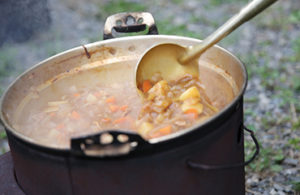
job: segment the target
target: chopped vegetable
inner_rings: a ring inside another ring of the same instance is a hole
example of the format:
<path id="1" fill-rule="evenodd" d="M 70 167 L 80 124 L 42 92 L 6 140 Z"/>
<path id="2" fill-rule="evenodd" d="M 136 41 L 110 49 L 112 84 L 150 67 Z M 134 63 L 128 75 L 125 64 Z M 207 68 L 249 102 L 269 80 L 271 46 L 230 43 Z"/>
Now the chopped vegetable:
<path id="1" fill-rule="evenodd" d="M 50 101 L 52 102 L 48 102 L 48 106 L 59 106 L 59 105 L 68 103 L 68 101 Z"/>
<path id="2" fill-rule="evenodd" d="M 198 110 L 194 108 L 191 108 L 187 110 L 183 113 L 188 114 L 190 114 L 194 120 L 195 119 L 198 118 Z"/>
<path id="3" fill-rule="evenodd" d="M 188 99 L 189 98 L 200 98 L 200 94 L 198 90 L 195 86 L 188 88 L 187 90 L 180 95 L 179 100 L 183 101 Z"/>
<path id="4" fill-rule="evenodd" d="M 126 111 L 128 109 L 128 105 L 124 105 L 120 107 L 121 112 L 122 111 Z"/>
<path id="5" fill-rule="evenodd" d="M 172 131 L 172 126 L 170 125 L 168 125 L 158 130 L 162 135 L 166 135 L 171 133 Z"/>
<path id="6" fill-rule="evenodd" d="M 119 110 L 119 106 L 115 105 L 110 105 L 109 108 L 111 112 L 117 112 Z"/>
<path id="7" fill-rule="evenodd" d="M 97 128 L 101 129 L 101 128 L 98 122 L 97 121 L 93 121 L 93 122 L 97 127 Z"/>
<path id="8" fill-rule="evenodd" d="M 154 122 L 158 123 L 161 123 L 165 118 L 166 117 L 162 114 L 160 114 L 156 117 L 156 121 Z"/>
<path id="9" fill-rule="evenodd" d="M 143 122 L 138 129 L 138 133 L 140 133 L 143 137 L 147 137 L 148 133 L 154 128 L 153 124 L 152 124 L 148 122 Z"/>
<path id="10" fill-rule="evenodd" d="M 80 93 L 74 93 L 73 96 L 75 97 L 79 97 L 80 95 Z"/>
<path id="11" fill-rule="evenodd" d="M 59 107 L 55 106 L 56 107 L 47 107 L 44 111 L 44 112 L 49 113 L 50 112 L 54 112 L 59 110 Z"/>
<path id="12" fill-rule="evenodd" d="M 103 121 L 101 122 L 107 123 L 111 122 L 111 119 L 109 118 L 104 118 L 100 120 Z"/>
<path id="13" fill-rule="evenodd" d="M 115 97 L 113 96 L 110 97 L 106 99 L 106 103 L 115 103 L 116 101 Z"/>
<path id="14" fill-rule="evenodd" d="M 184 102 L 181 107 L 181 108 L 184 113 L 189 110 L 192 109 L 196 110 L 198 114 L 201 114 L 203 111 L 203 104 L 200 103 L 194 104 L 191 105 L 191 104 Z"/>
<path id="15" fill-rule="evenodd" d="M 128 120 L 127 117 L 122 117 L 120 118 L 115 120 L 114 123 L 114 124 L 118 124 L 126 122 Z"/>
<path id="16" fill-rule="evenodd" d="M 152 87 L 152 85 L 150 81 L 149 80 L 145 80 L 143 83 L 142 88 L 143 92 L 145 93 L 149 91 Z"/>
<path id="17" fill-rule="evenodd" d="M 147 99 L 149 100 L 153 100 L 155 97 L 164 96 L 170 91 L 170 88 L 167 82 L 168 81 L 162 80 L 160 81 L 153 86 L 148 92 L 149 94 Z"/>
<path id="18" fill-rule="evenodd" d="M 79 113 L 75 111 L 74 110 L 71 114 L 71 118 L 77 120 L 79 120 L 81 117 Z"/>
<path id="19" fill-rule="evenodd" d="M 86 99 L 87 102 L 90 103 L 94 103 L 98 100 L 97 99 L 94 95 L 90 94 L 89 94 Z"/>

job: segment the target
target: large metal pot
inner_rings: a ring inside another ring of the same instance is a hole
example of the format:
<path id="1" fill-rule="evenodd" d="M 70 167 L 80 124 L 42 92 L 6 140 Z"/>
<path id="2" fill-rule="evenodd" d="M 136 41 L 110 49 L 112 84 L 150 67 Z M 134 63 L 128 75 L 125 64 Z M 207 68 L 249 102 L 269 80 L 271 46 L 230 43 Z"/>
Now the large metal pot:
<path id="1" fill-rule="evenodd" d="M 207 51 L 201 56 L 200 60 L 214 65 L 231 76 L 227 80 L 234 79 L 237 90 L 234 99 L 222 110 L 206 122 L 171 135 L 146 141 L 136 134 L 127 132 L 109 131 L 115 139 L 119 134 L 126 134 L 129 138 L 128 143 L 131 149 L 113 156 L 108 156 L 99 151 L 103 150 L 102 144 L 97 141 L 103 133 L 72 139 L 70 148 L 62 149 L 44 146 L 27 137 L 12 127 L 12 117 L 21 100 L 28 94 L 33 86 L 38 86 L 59 74 L 75 67 L 82 67 L 97 61 L 104 64 L 117 63 L 137 63 L 141 55 L 149 48 L 157 44 L 166 42 L 187 45 L 199 44 L 200 40 L 178 36 L 158 35 L 142 35 L 144 36 L 127 37 L 101 41 L 77 47 L 54 56 L 38 64 L 21 75 L 8 89 L 1 99 L 1 120 L 5 126 L 14 163 L 15 175 L 18 183 L 26 194 L 122 194 L 126 193 L 137 194 L 245 194 L 244 175 L 244 165 L 248 163 L 244 161 L 243 116 L 243 95 L 247 81 L 247 75 L 244 65 L 233 55 L 221 47 L 215 46 Z M 126 30 L 135 31 L 148 25 L 151 32 L 157 32 L 152 17 L 144 13 L 134 13 L 132 14 L 119 14 L 109 19 L 105 29 L 105 37 L 112 37 L 111 29 L 122 31 Z M 125 144 L 115 140 L 110 146 L 119 148 Z M 228 88 L 230 82 L 223 79 L 223 85 L 219 88 Z M 134 21 L 133 25 L 119 24 L 125 22 L 129 19 Z M 210 80 L 209 75 L 199 75 L 203 80 Z M 93 146 L 98 146 L 96 150 L 87 150 L 91 144 L 90 139 Z M 118 28 L 114 25 L 119 23 Z M 213 79 L 218 80 L 222 77 Z"/>

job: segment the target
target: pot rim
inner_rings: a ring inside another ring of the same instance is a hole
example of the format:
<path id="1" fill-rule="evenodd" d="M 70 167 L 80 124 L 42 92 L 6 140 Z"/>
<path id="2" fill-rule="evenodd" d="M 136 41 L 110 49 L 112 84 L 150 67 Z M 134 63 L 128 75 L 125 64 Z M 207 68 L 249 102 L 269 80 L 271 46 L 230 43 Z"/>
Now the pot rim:
<path id="1" fill-rule="evenodd" d="M 25 136 L 17 131 L 9 124 L 4 115 L 3 110 L 3 106 L 5 98 L 10 89 L 14 86 L 17 81 L 21 78 L 26 75 L 31 71 L 47 62 L 55 60 L 65 56 L 67 54 L 77 54 L 83 55 L 84 51 L 82 50 L 82 46 L 78 46 L 64 51 L 45 59 L 26 70 L 22 73 L 11 83 L 8 86 L 4 92 L 0 100 L 0 121 L 4 126 L 6 131 L 8 131 L 18 138 L 30 144 L 47 149 L 55 150 L 62 152 L 66 152 L 71 150 L 71 148 L 60 148 L 49 146 L 42 145 L 38 143 L 34 140 L 29 137 Z M 238 93 L 230 103 L 226 105 L 223 109 L 216 114 L 205 121 L 201 123 L 196 124 L 190 127 L 180 131 L 164 136 L 147 140 L 151 144 L 156 144 L 165 142 L 170 141 L 175 139 L 179 139 L 185 135 L 198 130 L 200 127 L 208 125 L 217 120 L 229 110 L 233 106 L 237 104 L 239 100 L 243 95 L 246 89 L 248 78 L 247 70 L 243 62 L 237 58 L 237 57 L 227 50 L 217 45 L 212 46 L 219 49 L 223 52 L 229 55 L 236 61 L 240 64 L 243 75 L 244 80 Z M 169 40 L 183 40 L 195 42 L 202 42 L 202 40 L 197 39 L 188 37 L 173 35 L 140 35 L 136 36 L 128 37 L 123 37 L 105 40 L 98 41 L 84 45 L 87 49 L 91 48 L 108 43 L 113 43 L 118 42 L 124 40 L 129 40 L 137 41 L 141 40 L 157 38 Z"/>

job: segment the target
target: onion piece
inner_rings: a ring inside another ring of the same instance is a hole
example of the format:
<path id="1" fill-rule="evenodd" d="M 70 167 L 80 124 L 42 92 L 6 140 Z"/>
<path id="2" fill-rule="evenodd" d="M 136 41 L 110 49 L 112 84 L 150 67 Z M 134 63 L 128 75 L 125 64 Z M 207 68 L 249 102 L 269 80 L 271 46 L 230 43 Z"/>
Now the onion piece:
<path id="1" fill-rule="evenodd" d="M 53 106 L 49 107 L 48 107 L 43 111 L 46 113 L 58 111 L 59 109 L 56 105 L 55 107 Z"/>
<path id="2" fill-rule="evenodd" d="M 86 99 L 87 103 L 90 103 L 91 104 L 96 102 L 97 101 L 97 97 L 93 96 L 95 95 L 89 94 L 88 95 Z"/>
<path id="3" fill-rule="evenodd" d="M 68 103 L 68 101 L 50 101 L 52 102 L 48 102 L 48 106 L 59 106 L 59 105 Z"/>
<path id="4" fill-rule="evenodd" d="M 188 88 L 187 90 L 180 95 L 179 100 L 184 101 L 190 98 L 200 98 L 200 94 L 198 90 L 195 86 Z"/>

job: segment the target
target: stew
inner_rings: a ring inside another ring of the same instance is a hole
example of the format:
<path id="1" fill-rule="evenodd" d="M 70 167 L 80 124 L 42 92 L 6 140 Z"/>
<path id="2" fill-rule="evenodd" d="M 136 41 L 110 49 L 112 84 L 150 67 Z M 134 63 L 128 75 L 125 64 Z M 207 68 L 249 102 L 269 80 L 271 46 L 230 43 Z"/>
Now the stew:
<path id="1" fill-rule="evenodd" d="M 218 112 L 225 106 L 209 99 L 205 92 L 206 86 L 203 85 L 200 80 L 189 75 L 185 75 L 181 78 L 175 81 L 168 82 L 162 79 L 158 73 L 150 79 L 143 82 L 142 86 L 139 86 L 141 93 L 136 89 L 134 81 L 134 66 L 130 64 L 110 64 L 87 70 L 75 69 L 57 77 L 52 79 L 50 83 L 47 87 L 31 89 L 32 91 L 20 104 L 14 117 L 14 128 L 26 136 L 45 146 L 50 146 L 62 148 L 70 148 L 70 138 L 94 133 L 104 130 L 118 129 L 123 130 L 135 131 L 142 135 L 145 139 L 149 139 L 167 135 L 185 129 L 202 122 Z"/>

